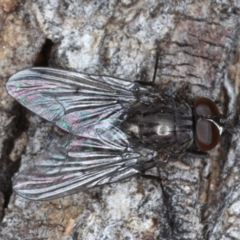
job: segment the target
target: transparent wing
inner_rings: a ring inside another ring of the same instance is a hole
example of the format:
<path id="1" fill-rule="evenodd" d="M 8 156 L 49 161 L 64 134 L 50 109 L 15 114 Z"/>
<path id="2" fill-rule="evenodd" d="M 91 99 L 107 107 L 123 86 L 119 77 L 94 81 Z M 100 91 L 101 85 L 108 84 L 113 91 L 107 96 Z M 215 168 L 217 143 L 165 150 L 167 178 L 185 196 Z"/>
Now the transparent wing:
<path id="1" fill-rule="evenodd" d="M 97 132 L 94 138 L 85 138 L 77 136 L 73 136 L 69 135 L 49 152 L 29 166 L 16 177 L 13 184 L 16 192 L 23 197 L 36 200 L 47 200 L 64 196 L 96 186 L 117 181 L 129 177 L 154 166 L 154 158 L 158 153 L 149 149 L 138 147 L 137 149 L 132 146 L 125 134 L 115 127 L 103 132 Z"/>
<path id="2" fill-rule="evenodd" d="M 24 106 L 48 121 L 54 122 L 61 128 L 71 133 L 81 136 L 86 129 L 93 130 L 93 126 L 100 128 L 110 128 L 106 125 L 117 125 L 121 119 L 128 108 L 138 101 L 147 102 L 151 101 L 150 93 L 149 89 L 142 86 L 137 83 L 111 77 L 103 76 L 97 76 L 48 68 L 31 68 L 19 72 L 13 75 L 6 84 L 7 92 Z"/>

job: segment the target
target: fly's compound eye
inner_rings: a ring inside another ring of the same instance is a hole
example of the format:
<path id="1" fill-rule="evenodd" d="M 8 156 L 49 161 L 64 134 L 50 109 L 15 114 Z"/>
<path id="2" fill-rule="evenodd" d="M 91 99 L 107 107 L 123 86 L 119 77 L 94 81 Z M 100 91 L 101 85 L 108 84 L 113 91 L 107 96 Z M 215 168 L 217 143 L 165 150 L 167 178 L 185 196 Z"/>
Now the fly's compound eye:
<path id="1" fill-rule="evenodd" d="M 215 103 L 211 100 L 207 98 L 201 97 L 196 100 L 194 104 L 194 110 L 197 115 L 202 116 L 215 116 L 220 115 L 219 111 Z"/>
<path id="2" fill-rule="evenodd" d="M 200 150 L 204 151 L 208 151 L 214 148 L 218 143 L 220 139 L 220 135 L 218 127 L 212 122 L 210 121 L 201 119 L 197 121 L 195 129 L 195 140 L 197 145 Z"/>
<path id="3" fill-rule="evenodd" d="M 214 122 L 209 119 L 199 118 L 201 119 L 198 119 L 195 125 L 195 141 L 199 149 L 203 151 L 208 151 L 214 148 L 218 143 L 220 139 L 220 133 L 218 127 Z M 209 117 L 220 115 L 219 111 L 215 103 L 211 100 L 207 98 L 199 98 L 195 101 L 194 106 L 194 111 L 198 116 Z"/>

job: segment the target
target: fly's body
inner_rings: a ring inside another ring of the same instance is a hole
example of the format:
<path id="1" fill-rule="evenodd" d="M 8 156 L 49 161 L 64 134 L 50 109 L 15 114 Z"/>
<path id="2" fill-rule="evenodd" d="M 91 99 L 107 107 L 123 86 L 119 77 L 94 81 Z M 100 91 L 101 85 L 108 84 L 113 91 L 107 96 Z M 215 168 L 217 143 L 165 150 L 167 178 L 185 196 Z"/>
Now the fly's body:
<path id="1" fill-rule="evenodd" d="M 14 179 L 14 190 L 20 195 L 27 198 L 38 200 L 45 200 L 65 196 L 92 187 L 121 180 L 139 173 L 158 165 L 159 161 L 171 159 L 174 155 L 192 152 L 200 154 L 214 148 L 219 140 L 226 117 L 220 114 L 217 107 L 210 99 L 201 97 L 196 99 L 193 105 L 188 104 L 184 101 L 178 101 L 174 97 L 162 94 L 156 86 L 146 86 L 136 82 L 132 82 L 111 77 L 90 75 L 48 68 L 34 68 L 21 71 L 13 75 L 6 84 L 9 94 L 23 105 L 43 118 L 54 123 L 68 133 L 62 140 L 42 156 L 34 161 Z"/>

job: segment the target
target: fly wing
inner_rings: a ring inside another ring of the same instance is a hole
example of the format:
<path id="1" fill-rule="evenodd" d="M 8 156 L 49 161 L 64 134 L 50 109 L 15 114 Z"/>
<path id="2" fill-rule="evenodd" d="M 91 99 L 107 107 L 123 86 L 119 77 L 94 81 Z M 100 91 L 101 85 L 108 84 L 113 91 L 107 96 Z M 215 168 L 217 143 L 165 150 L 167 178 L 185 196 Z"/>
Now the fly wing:
<path id="1" fill-rule="evenodd" d="M 47 200 L 64 196 L 96 186 L 121 180 L 136 174 L 154 166 L 154 158 L 157 154 L 156 152 L 145 148 L 134 148 L 127 138 L 125 134 L 117 128 L 114 127 L 105 131 L 97 132 L 94 138 L 87 138 L 76 136 L 67 136 L 56 146 L 50 151 L 35 162 L 17 176 L 14 181 L 14 190 L 20 195 L 26 198 L 37 200 Z"/>
<path id="2" fill-rule="evenodd" d="M 24 106 L 48 121 L 55 122 L 57 126 L 73 134 L 81 136 L 88 129 L 94 130 L 94 128 L 110 128 L 105 125 L 118 125 L 129 107 L 135 104 L 138 100 L 146 103 L 151 101 L 150 93 L 149 89 L 140 85 L 136 82 L 132 82 L 107 76 L 100 76 L 90 75 L 56 69 L 46 68 L 33 68 L 20 71 L 13 75 L 6 84 L 7 92 Z"/>

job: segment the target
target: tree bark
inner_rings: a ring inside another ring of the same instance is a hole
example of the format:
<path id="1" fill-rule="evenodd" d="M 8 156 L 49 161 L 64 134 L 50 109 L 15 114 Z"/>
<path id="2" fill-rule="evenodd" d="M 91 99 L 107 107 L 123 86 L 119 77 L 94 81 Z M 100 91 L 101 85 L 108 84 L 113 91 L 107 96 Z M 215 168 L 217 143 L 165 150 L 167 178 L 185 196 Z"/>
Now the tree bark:
<path id="1" fill-rule="evenodd" d="M 4 84 L 9 76 L 19 70 L 36 65 L 43 65 L 93 74 L 113 76 L 134 81 L 151 82 L 155 71 L 156 54 L 159 56 L 155 81 L 159 88 L 170 84 L 173 92 L 186 84 L 191 87 L 184 92 L 191 97 L 206 96 L 217 102 L 222 114 L 229 114 L 235 128 L 235 134 L 224 133 L 218 146 L 205 157 L 188 156 L 184 158 L 175 158 L 156 169 L 152 169 L 148 174 L 157 174 L 159 181 L 140 177 L 134 177 L 117 183 L 95 188 L 63 198 L 50 201 L 31 201 L 18 196 L 13 192 L 0 227 L 0 239 L 150 239 L 239 239 L 240 233 L 239 215 L 240 197 L 239 179 L 240 170 L 239 157 L 240 151 L 238 119 L 239 113 L 239 19 L 239 10 L 240 6 L 237 2 L 227 1 L 221 3 L 214 1 L 187 2 L 175 1 L 110 1 L 52 1 L 38 0 L 33 2 L 0 1 L 0 54 L 1 78 L 2 136 L 2 156 L 1 161 L 4 186 L 0 188 L 2 199 L 12 191 L 8 186 L 8 194 L 4 189 L 9 182 L 21 157 L 21 165 L 20 169 L 24 169 L 31 160 L 46 150 L 49 141 L 61 134 L 56 128 L 15 104 L 13 99 L 5 92 Z"/>

